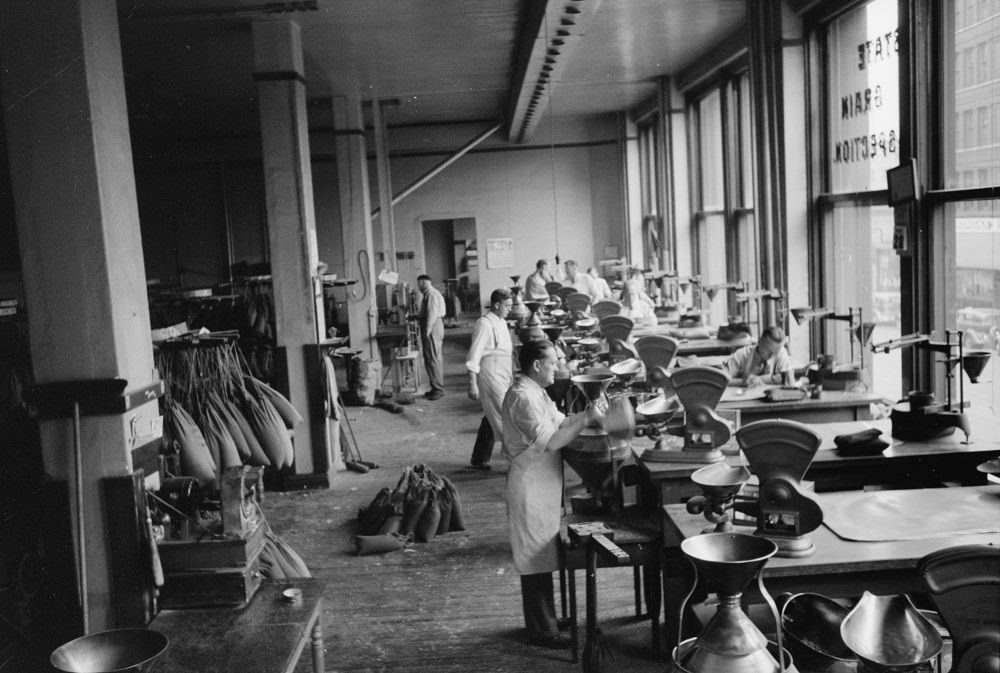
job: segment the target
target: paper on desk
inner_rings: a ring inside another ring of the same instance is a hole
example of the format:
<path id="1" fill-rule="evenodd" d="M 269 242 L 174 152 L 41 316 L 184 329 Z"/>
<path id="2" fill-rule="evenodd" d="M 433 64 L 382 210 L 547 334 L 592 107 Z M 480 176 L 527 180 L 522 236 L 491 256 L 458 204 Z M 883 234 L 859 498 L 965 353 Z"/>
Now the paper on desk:
<path id="1" fill-rule="evenodd" d="M 840 538 L 853 541 L 878 542 L 942 538 L 960 535 L 1000 533 L 1000 493 L 995 489 L 986 490 L 971 488 L 941 488 L 931 489 L 844 492 L 818 495 L 824 514 L 824 524 Z"/>

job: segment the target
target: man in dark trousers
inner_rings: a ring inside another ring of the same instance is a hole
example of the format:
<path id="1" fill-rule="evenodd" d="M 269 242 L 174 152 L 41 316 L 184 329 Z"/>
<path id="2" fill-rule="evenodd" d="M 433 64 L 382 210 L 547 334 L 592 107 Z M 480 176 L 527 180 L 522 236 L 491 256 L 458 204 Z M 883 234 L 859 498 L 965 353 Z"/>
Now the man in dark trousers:
<path id="1" fill-rule="evenodd" d="M 430 388 L 423 396 L 431 401 L 439 399 L 444 395 L 443 380 L 443 338 L 444 330 L 443 321 L 446 311 L 445 301 L 441 293 L 433 287 L 430 275 L 420 274 L 417 280 L 422 296 L 420 311 L 417 317 L 419 323 L 424 364 L 428 376 Z"/>

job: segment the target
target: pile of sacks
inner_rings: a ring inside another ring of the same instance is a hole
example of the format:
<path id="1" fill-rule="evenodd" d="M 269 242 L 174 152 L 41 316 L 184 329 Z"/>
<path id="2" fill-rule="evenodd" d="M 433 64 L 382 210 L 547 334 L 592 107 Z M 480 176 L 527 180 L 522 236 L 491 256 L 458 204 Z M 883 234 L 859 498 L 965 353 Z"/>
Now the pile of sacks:
<path id="1" fill-rule="evenodd" d="M 438 535 L 449 532 L 465 530 L 459 495 L 451 480 L 438 475 L 427 465 L 418 463 L 404 469 L 394 488 L 383 487 L 368 506 L 360 509 L 358 513 L 359 529 L 355 541 L 357 555 L 366 555 L 397 550 L 412 542 L 428 542 Z"/>

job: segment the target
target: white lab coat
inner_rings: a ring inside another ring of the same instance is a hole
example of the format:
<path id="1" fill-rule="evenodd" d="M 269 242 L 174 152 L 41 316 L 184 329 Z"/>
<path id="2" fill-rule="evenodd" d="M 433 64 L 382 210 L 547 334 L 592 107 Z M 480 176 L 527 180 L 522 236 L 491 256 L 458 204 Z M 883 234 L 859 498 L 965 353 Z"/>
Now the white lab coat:
<path id="1" fill-rule="evenodd" d="M 479 397 L 484 413 L 494 432 L 494 436 L 498 438 L 502 437 L 501 409 L 504 397 L 513 380 L 512 363 L 512 343 L 507 323 L 490 310 L 476 321 L 466 362 L 466 368 L 477 375 Z"/>
<path id="2" fill-rule="evenodd" d="M 549 441 L 565 418 L 541 386 L 529 377 L 521 375 L 517 378 L 504 399 L 502 416 L 504 453 L 510 461 L 505 491 L 514 568 L 521 575 L 550 572 L 558 569 L 558 537 L 562 511 L 562 451 L 546 449 Z"/>

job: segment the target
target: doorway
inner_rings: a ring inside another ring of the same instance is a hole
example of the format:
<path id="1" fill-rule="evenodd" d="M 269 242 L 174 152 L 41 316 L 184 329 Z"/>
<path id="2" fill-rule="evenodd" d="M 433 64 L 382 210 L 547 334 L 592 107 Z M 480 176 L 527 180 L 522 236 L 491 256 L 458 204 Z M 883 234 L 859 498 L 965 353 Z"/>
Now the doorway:
<path id="1" fill-rule="evenodd" d="M 424 271 L 431 277 L 433 283 L 445 294 L 449 317 L 458 317 L 457 313 L 470 312 L 479 313 L 479 284 L 477 243 L 475 218 L 430 219 L 422 221 Z"/>

